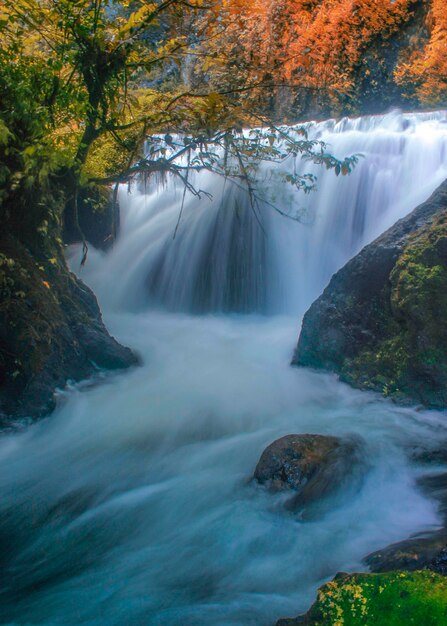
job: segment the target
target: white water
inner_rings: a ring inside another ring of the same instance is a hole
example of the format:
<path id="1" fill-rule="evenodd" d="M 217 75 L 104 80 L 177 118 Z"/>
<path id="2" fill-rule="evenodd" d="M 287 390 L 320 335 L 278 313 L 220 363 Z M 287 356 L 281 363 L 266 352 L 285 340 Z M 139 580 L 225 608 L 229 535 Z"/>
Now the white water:
<path id="1" fill-rule="evenodd" d="M 215 203 L 187 204 L 177 239 L 172 239 L 181 199 L 181 192 L 171 188 L 123 198 L 123 224 L 120 240 L 110 255 L 92 254 L 83 276 L 99 295 L 108 325 L 117 337 L 140 352 L 145 364 L 132 372 L 106 378 L 100 386 L 68 391 L 55 415 L 21 433 L 7 434 L 0 439 L 0 561 L 4 569 L 0 599 L 0 624 L 127 626 L 272 625 L 278 617 L 306 611 L 318 586 L 337 571 L 363 568 L 361 559 L 373 550 L 439 524 L 436 507 L 416 489 L 415 480 L 424 469 L 412 465 L 404 454 L 407 447 L 428 445 L 446 436 L 445 414 L 398 408 L 373 395 L 352 390 L 329 375 L 288 367 L 299 329 L 299 317 L 335 271 L 364 244 L 422 200 L 446 177 L 447 115 L 439 114 L 399 115 L 323 124 L 315 128 L 338 155 L 361 151 L 365 157 L 351 178 L 337 179 L 328 173 L 320 177 L 318 193 L 307 197 L 307 224 L 295 224 L 268 213 L 263 216 L 267 238 L 255 230 L 253 220 L 235 218 L 227 197 L 228 214 L 218 217 L 220 183 L 205 177 L 215 195 Z M 358 488 L 345 489 L 327 510 L 306 522 L 283 510 L 279 501 L 249 481 L 261 451 L 275 438 L 293 432 L 357 434 L 364 438 L 367 469 Z M 304 200 L 276 183 L 274 171 L 265 183 L 282 208 Z M 234 309 L 263 312 L 263 315 L 193 315 L 190 311 Z M 229 274 L 224 271 L 229 254 L 235 254 L 250 276 L 250 282 L 234 266 Z M 221 293 L 222 284 L 240 291 L 237 299 Z M 217 239 L 210 232 L 217 218 L 224 234 Z"/>
<path id="2" fill-rule="evenodd" d="M 327 143 L 329 151 L 339 158 L 356 153 L 363 155 L 351 176 L 337 178 L 334 173 L 298 160 L 289 159 L 284 165 L 262 166 L 259 176 L 261 193 L 283 211 L 301 215 L 301 222 L 294 222 L 279 215 L 269 207 L 261 215 L 265 236 L 257 223 L 245 194 L 215 175 L 206 172 L 195 176 L 194 185 L 213 194 L 213 199 L 188 197 L 177 234 L 173 237 L 182 203 L 183 187 L 173 184 L 149 187 L 143 195 L 135 188 L 130 197 L 124 188 L 121 198 L 124 211 L 124 233 L 106 264 L 98 263 L 87 270 L 87 278 L 94 284 L 102 302 L 115 309 L 130 311 L 162 305 L 170 310 L 185 312 L 232 311 L 291 314 L 299 317 L 321 292 L 334 272 L 365 245 L 426 198 L 447 177 L 447 113 L 408 115 L 393 113 L 388 116 L 325 122 L 311 127 L 311 134 Z M 282 181 L 282 175 L 295 169 L 301 173 L 310 171 L 318 176 L 317 192 L 306 195 Z"/>

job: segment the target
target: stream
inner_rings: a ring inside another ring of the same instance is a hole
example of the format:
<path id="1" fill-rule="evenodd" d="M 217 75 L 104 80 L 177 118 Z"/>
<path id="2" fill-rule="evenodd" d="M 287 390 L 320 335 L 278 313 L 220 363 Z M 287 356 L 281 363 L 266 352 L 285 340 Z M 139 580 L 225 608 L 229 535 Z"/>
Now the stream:
<path id="1" fill-rule="evenodd" d="M 70 387 L 61 393 L 55 414 L 21 431 L 3 433 L 0 439 L 0 623 L 5 625 L 172 626 L 272 626 L 278 618 L 305 612 L 314 600 L 316 589 L 337 572 L 365 570 L 362 559 L 370 552 L 441 524 L 436 505 L 417 490 L 416 479 L 428 469 L 409 461 L 408 450 L 447 438 L 445 413 L 400 407 L 374 394 L 350 389 L 333 375 L 289 367 L 304 312 L 324 288 L 333 273 L 365 245 L 424 200 L 447 176 L 447 113 L 393 114 L 312 124 L 310 134 L 325 141 L 336 156 L 363 153 L 354 173 L 346 178 L 318 170 L 318 191 L 303 196 L 283 182 L 281 168 L 314 170 L 301 161 L 266 167 L 259 176 L 267 198 L 300 218 L 289 221 L 270 208 L 261 212 L 262 229 L 242 192 L 210 173 L 198 173 L 196 184 L 213 194 L 213 199 L 187 197 L 177 235 L 173 237 L 182 201 L 183 191 L 173 180 L 120 190 L 122 220 L 120 237 L 110 253 L 91 250 L 86 267 L 79 271 L 79 249 L 69 250 L 70 265 L 97 294 L 108 328 L 120 342 L 135 349 L 142 357 L 142 367 Z M 364 442 L 364 467 L 355 485 L 339 492 L 329 508 L 306 520 L 283 509 L 281 499 L 253 483 L 251 477 L 262 450 L 275 439 L 292 432 L 360 436 Z"/>

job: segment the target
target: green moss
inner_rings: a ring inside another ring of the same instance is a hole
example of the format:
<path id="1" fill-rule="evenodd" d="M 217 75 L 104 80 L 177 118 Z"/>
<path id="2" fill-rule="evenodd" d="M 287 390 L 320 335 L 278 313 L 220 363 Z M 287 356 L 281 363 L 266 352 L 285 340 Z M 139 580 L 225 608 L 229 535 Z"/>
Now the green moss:
<path id="1" fill-rule="evenodd" d="M 383 574 L 365 574 L 339 575 L 331 582 L 319 589 L 317 601 L 306 616 L 305 624 L 313 626 L 400 626 L 413 624 L 417 626 L 447 626 L 447 578 L 427 571 L 410 573 L 404 572 L 394 572 Z"/>
<path id="2" fill-rule="evenodd" d="M 428 406 L 443 407 L 447 405 L 447 318 L 447 211 L 443 211 L 434 221 L 423 227 L 412 236 L 396 263 L 390 275 L 387 295 L 380 316 L 376 315 L 378 325 L 375 341 L 366 345 L 353 358 L 344 360 L 341 371 L 342 379 L 356 386 L 377 390 L 387 395 L 401 399 L 407 396 L 421 401 Z"/>

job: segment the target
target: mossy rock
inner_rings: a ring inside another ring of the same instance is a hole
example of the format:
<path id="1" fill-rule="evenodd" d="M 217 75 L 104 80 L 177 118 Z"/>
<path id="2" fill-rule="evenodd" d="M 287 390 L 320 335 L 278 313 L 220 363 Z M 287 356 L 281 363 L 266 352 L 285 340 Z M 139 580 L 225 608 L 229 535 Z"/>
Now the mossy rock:
<path id="1" fill-rule="evenodd" d="M 54 392 L 58 388 L 63 388 L 68 380 L 77 381 L 91 376 L 101 369 L 120 369 L 136 364 L 138 360 L 131 350 L 122 346 L 106 331 L 94 293 L 67 269 L 61 245 L 54 241 L 51 249 L 43 248 L 38 253 L 11 235 L 0 237 L 0 427 L 10 423 L 11 419 L 43 417 L 55 408 Z"/>
<path id="2" fill-rule="evenodd" d="M 306 615 L 293 619 L 282 619 L 277 622 L 277 626 L 407 626 L 447 626 L 447 578 L 428 571 L 417 572 L 393 572 L 385 574 L 340 574 L 332 581 L 323 586 L 318 592 L 317 600 Z"/>
<path id="3" fill-rule="evenodd" d="M 427 201 L 365 248 L 334 276 L 326 290 L 305 315 L 302 330 L 293 363 L 338 372 L 342 380 L 356 387 L 378 391 L 401 402 L 419 402 L 430 408 L 447 408 L 447 327 L 444 322 L 447 315 L 447 180 Z"/>

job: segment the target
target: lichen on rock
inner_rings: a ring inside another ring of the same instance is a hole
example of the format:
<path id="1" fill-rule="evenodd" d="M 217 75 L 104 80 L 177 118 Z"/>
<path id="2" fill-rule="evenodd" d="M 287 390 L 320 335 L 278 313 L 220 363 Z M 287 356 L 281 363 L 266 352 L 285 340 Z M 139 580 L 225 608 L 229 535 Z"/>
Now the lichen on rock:
<path id="1" fill-rule="evenodd" d="M 424 571 L 410 573 L 397 571 L 385 574 L 339 574 L 330 582 L 319 589 L 316 602 L 305 615 L 292 619 L 280 619 L 276 626 L 400 626 L 414 624 L 414 626 L 447 626 L 447 579 L 432 572 Z"/>
<path id="2" fill-rule="evenodd" d="M 353 438 L 342 439 L 337 437 L 312 434 L 294 434 L 285 436 L 275 441 L 264 450 L 254 472 L 254 479 L 274 493 L 282 492 L 291 496 L 286 500 L 287 509 L 303 511 L 304 507 L 315 504 L 332 495 L 354 477 L 359 477 L 354 470 L 359 467 L 361 444 L 360 440 Z"/>

